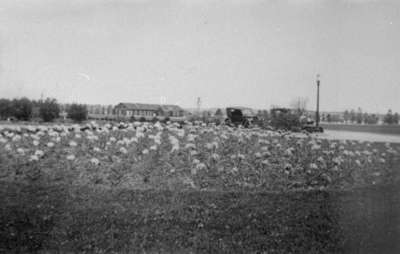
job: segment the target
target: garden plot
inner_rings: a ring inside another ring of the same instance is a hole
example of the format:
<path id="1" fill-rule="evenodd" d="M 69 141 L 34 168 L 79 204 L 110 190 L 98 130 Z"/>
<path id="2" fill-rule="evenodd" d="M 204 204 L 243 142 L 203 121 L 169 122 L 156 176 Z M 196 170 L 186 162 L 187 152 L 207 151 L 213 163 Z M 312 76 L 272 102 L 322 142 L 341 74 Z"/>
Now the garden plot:
<path id="1" fill-rule="evenodd" d="M 0 136 L 0 203 L 0 252 L 119 253 L 344 253 L 398 253 L 400 247 L 397 242 L 400 235 L 397 224 L 400 212 L 399 201 L 400 144 L 327 139 L 254 129 L 237 129 L 216 126 L 136 123 L 113 126 L 93 123 L 89 126 L 16 126 L 12 128 L 3 127 Z"/>
<path id="2" fill-rule="evenodd" d="M 65 182 L 81 185 L 93 185 L 107 187 L 185 189 L 212 190 L 246 190 L 277 191 L 299 189 L 322 189 L 327 188 L 344 189 L 392 181 L 398 178 L 400 145 L 395 143 L 380 143 L 352 140 L 331 140 L 307 136 L 300 137 L 289 133 L 282 133 L 256 129 L 235 129 L 224 126 L 186 125 L 181 127 L 176 124 L 154 124 L 137 122 L 125 125 L 123 129 L 108 125 L 100 126 L 93 122 L 89 129 L 82 132 L 79 126 L 69 127 L 60 125 L 35 128 L 31 126 L 8 129 L 3 127 L 0 136 L 1 150 L 2 179 L 9 181 L 28 181 L 39 179 L 49 182 Z"/>

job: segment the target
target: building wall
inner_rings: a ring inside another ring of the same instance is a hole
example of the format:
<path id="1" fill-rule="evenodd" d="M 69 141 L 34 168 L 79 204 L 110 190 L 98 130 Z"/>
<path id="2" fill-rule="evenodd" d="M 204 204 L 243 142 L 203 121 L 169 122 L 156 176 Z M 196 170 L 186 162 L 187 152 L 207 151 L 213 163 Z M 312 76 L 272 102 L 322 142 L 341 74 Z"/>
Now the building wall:
<path id="1" fill-rule="evenodd" d="M 122 108 L 119 107 L 115 109 L 116 114 L 121 117 L 128 117 L 128 118 L 132 117 L 132 116 L 136 118 L 139 117 L 154 117 L 158 115 L 158 112 L 153 110 L 135 110 Z"/>
<path id="2" fill-rule="evenodd" d="M 168 117 L 183 117 L 184 115 L 184 111 L 182 110 L 171 110 L 173 111 L 169 110 L 171 111 L 161 111 L 159 115 L 161 116 Z"/>
<path id="3" fill-rule="evenodd" d="M 147 119 L 151 119 L 155 117 L 184 117 L 184 111 L 180 109 L 181 110 L 174 110 L 176 109 L 166 111 L 162 109 L 162 105 L 158 110 L 144 109 L 133 109 L 127 108 L 122 104 L 120 104 L 115 107 L 114 108 L 114 114 L 119 117 L 130 118 L 132 117 L 139 118 L 143 117 Z"/>

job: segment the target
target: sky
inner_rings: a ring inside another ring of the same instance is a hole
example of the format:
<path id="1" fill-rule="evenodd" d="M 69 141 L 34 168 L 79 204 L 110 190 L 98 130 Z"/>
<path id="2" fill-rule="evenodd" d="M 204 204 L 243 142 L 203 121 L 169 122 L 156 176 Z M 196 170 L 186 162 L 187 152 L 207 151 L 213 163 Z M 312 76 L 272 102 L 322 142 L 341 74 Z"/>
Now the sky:
<path id="1" fill-rule="evenodd" d="M 202 107 L 248 106 L 260 109 L 275 105 L 288 106 L 298 97 L 308 98 L 308 109 L 314 109 L 316 102 L 316 75 L 320 73 L 321 87 L 321 111 L 341 111 L 359 107 L 368 112 L 385 113 L 389 109 L 400 112 L 400 1 L 346 0 L 130 0 L 0 0 L 0 97 L 12 98 L 26 96 L 35 100 L 42 96 L 56 98 L 61 102 L 75 102 L 93 104 L 116 104 L 120 102 L 138 102 L 175 104 L 191 108 L 196 107 L 197 96 L 201 98 Z"/>

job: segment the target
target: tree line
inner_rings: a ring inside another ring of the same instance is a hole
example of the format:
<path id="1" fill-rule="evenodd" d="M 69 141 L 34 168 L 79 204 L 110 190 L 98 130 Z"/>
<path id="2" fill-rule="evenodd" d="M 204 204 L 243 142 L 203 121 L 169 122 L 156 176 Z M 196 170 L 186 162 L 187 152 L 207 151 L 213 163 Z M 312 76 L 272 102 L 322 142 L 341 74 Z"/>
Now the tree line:
<path id="1" fill-rule="evenodd" d="M 378 115 L 376 114 L 372 114 L 364 112 L 363 113 L 361 108 L 358 108 L 357 111 L 353 109 L 344 111 L 343 116 L 344 123 L 345 122 L 349 123 L 366 124 L 377 124 L 380 120 Z M 387 113 L 384 116 L 382 120 L 384 124 L 399 124 L 399 115 L 396 111 L 394 114 L 390 108 Z"/>
<path id="2" fill-rule="evenodd" d="M 25 97 L 20 98 L 16 98 L 12 99 L 0 98 L 0 119 L 3 120 L 9 119 L 14 120 L 26 121 L 35 120 L 40 120 L 44 122 L 51 122 L 60 117 L 61 111 L 61 106 L 55 98 L 49 98 L 37 100 L 31 100 Z M 68 105 L 66 108 L 67 117 L 75 121 L 79 122 L 87 119 L 88 113 L 87 107 L 82 104 L 75 104 Z"/>

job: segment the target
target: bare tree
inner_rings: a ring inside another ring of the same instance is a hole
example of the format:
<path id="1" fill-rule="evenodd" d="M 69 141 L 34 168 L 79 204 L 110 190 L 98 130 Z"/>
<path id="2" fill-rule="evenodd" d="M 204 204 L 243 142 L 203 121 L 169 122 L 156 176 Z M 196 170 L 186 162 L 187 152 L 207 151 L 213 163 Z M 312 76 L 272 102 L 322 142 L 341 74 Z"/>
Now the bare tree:
<path id="1" fill-rule="evenodd" d="M 304 97 L 295 97 L 290 104 L 291 108 L 292 108 L 299 112 L 298 113 L 302 114 L 306 112 L 308 102 L 308 98 Z"/>

